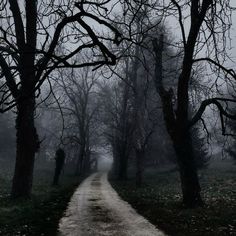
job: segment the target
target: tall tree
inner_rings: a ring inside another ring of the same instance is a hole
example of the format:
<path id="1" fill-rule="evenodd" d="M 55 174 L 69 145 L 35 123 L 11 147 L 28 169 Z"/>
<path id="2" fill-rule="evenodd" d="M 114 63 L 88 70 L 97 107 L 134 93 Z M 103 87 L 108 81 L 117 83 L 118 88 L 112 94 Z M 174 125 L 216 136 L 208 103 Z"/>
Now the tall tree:
<path id="1" fill-rule="evenodd" d="M 102 108 L 103 112 L 102 117 L 104 124 L 104 135 L 112 149 L 113 157 L 113 163 L 112 172 L 113 176 L 121 180 L 125 180 L 127 177 L 128 160 L 130 155 L 131 149 L 131 123 L 132 117 L 131 113 L 130 94 L 131 90 L 129 84 L 128 73 L 126 73 L 128 70 L 129 62 L 128 64 L 129 59 L 125 60 L 125 68 L 121 68 L 122 72 L 124 69 L 125 81 L 120 81 L 116 76 L 112 77 L 116 80 L 110 81 L 102 86 L 101 92 Z"/>
<path id="2" fill-rule="evenodd" d="M 231 70 L 227 69 L 220 61 L 220 57 L 219 53 L 222 52 L 218 44 L 223 41 L 220 37 L 224 37 L 226 31 L 231 23 L 226 21 L 230 18 L 231 11 L 229 1 L 225 1 L 203 0 L 204 1 L 193 0 L 188 2 L 182 1 L 171 0 L 169 7 L 170 12 L 175 11 L 179 22 L 183 48 L 183 56 L 180 73 L 178 78 L 177 93 L 175 98 L 173 88 L 166 89 L 163 79 L 163 60 L 164 38 L 162 34 L 159 39 L 153 40 L 153 46 L 155 54 L 155 81 L 156 89 L 162 101 L 164 117 L 168 132 L 172 140 L 177 157 L 180 173 L 184 205 L 188 207 L 195 207 L 203 204 L 200 192 L 201 190 L 198 178 L 196 166 L 194 162 L 194 154 L 191 135 L 190 128 L 200 120 L 203 113 L 208 105 L 212 104 L 216 105 L 219 111 L 223 127 L 224 123 L 223 115 L 235 119 L 236 117 L 228 113 L 223 107 L 222 101 L 228 101 L 232 99 L 214 97 L 203 101 L 200 107 L 193 117 L 189 117 L 189 85 L 194 67 L 194 63 L 204 62 L 208 62 L 219 71 L 220 69 L 224 74 L 225 78 L 233 77 L 235 79 L 235 73 Z M 197 58 L 198 54 L 201 49 L 206 49 L 207 58 Z M 187 18 L 190 26 L 188 31 L 185 22 Z M 223 29 L 216 34 L 215 28 Z M 211 51 L 215 53 L 212 56 Z M 222 19 L 219 23 L 218 19 Z M 209 38 L 204 36 L 209 35 Z M 225 60 L 222 57 L 222 62 Z M 214 59 L 210 57 L 215 56 Z"/>

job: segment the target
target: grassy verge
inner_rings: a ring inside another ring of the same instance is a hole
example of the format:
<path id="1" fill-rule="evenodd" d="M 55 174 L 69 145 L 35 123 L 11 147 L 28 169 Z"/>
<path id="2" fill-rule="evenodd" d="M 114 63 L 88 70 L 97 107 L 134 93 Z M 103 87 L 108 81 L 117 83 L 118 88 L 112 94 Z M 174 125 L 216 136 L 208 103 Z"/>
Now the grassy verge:
<path id="1" fill-rule="evenodd" d="M 223 236 L 236 235 L 236 166 L 229 165 L 227 168 L 217 167 L 207 169 L 199 172 L 203 195 L 206 203 L 205 208 L 191 209 L 183 209 L 180 202 L 181 201 L 179 177 L 177 172 L 154 170 L 146 171 L 145 180 L 145 185 L 141 188 L 136 188 L 132 178 L 125 183 L 117 181 L 110 180 L 112 185 L 123 199 L 127 201 L 141 214 L 148 219 L 155 225 L 169 235 L 176 236 Z"/>
<path id="2" fill-rule="evenodd" d="M 28 201 L 22 200 L 14 201 L 9 198 L 10 186 L 10 178 L 6 178 L 6 176 L 0 176 L 0 184 L 1 182 L 0 191 L 0 235 L 9 236 L 23 235 L 28 236 L 28 235 L 32 236 L 45 235 L 52 236 L 56 235 L 59 221 L 62 216 L 75 189 L 81 181 L 73 176 L 72 175 L 64 174 L 61 179 L 61 184 L 57 187 L 52 187 L 51 184 L 53 173 L 53 169 L 45 169 L 47 170 L 38 169 L 35 173 L 35 178 L 32 198 Z"/>

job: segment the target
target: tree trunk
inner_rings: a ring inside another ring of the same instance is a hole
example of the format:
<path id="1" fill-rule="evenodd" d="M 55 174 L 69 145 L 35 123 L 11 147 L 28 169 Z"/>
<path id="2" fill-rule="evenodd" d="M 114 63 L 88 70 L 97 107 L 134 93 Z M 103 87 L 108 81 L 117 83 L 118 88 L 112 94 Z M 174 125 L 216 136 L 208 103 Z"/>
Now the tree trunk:
<path id="1" fill-rule="evenodd" d="M 20 101 L 17 107 L 16 129 L 17 130 L 16 135 L 16 143 L 17 145 L 15 170 L 13 180 L 12 191 L 11 193 L 13 198 L 21 197 L 28 198 L 30 197 L 31 193 L 33 177 L 34 162 L 35 158 L 35 154 L 39 147 L 39 142 L 37 133 L 34 125 L 34 121 L 35 99 L 33 94 L 30 98 L 25 98 Z"/>
<path id="2" fill-rule="evenodd" d="M 126 153 L 122 152 L 119 158 L 120 158 L 119 166 L 118 179 L 124 181 L 122 180 L 127 180 L 127 175 L 128 161 L 128 157 L 124 154 Z"/>
<path id="3" fill-rule="evenodd" d="M 119 150 L 118 141 L 117 134 L 115 133 L 112 141 L 112 145 L 113 161 L 112 166 L 111 173 L 114 178 L 118 178 L 119 172 L 119 164 L 120 162 L 119 157 L 120 159 Z"/>
<path id="4" fill-rule="evenodd" d="M 174 146 L 176 154 L 179 167 L 181 184 L 182 189 L 183 203 L 185 207 L 190 208 L 198 207 L 203 205 L 203 202 L 200 193 L 201 190 L 198 178 L 197 170 L 194 159 L 194 155 L 192 143 L 191 138 L 191 134 L 190 136 L 189 131 L 187 131 L 184 135 L 183 131 L 179 136 L 178 134 L 178 138 L 174 140 Z"/>
<path id="5" fill-rule="evenodd" d="M 144 168 L 143 165 L 143 161 L 145 153 L 144 150 L 137 149 L 136 152 L 136 187 L 141 187 L 143 182 L 143 172 Z"/>
<path id="6" fill-rule="evenodd" d="M 91 170 L 91 159 L 90 161 L 91 158 L 90 151 L 87 147 L 86 149 L 87 149 L 85 153 L 84 166 L 84 173 L 86 173 L 86 174 L 90 172 Z"/>
<path id="7" fill-rule="evenodd" d="M 118 176 L 119 168 L 119 159 L 118 161 L 119 156 L 116 149 L 118 149 L 113 147 L 113 161 L 112 166 L 111 173 L 113 177 L 117 177 Z"/>
<path id="8" fill-rule="evenodd" d="M 82 144 L 79 151 L 79 154 L 76 167 L 75 174 L 75 175 L 79 176 L 77 175 L 82 175 L 83 173 L 84 159 L 85 149 L 85 145 Z"/>
<path id="9" fill-rule="evenodd" d="M 178 100 L 177 111 L 174 110 L 173 99 L 173 89 L 166 90 L 163 84 L 163 67 L 162 56 L 164 48 L 163 45 L 163 35 L 161 35 L 160 40 L 154 40 L 153 45 L 155 53 L 155 75 L 154 80 L 157 92 L 161 99 L 163 114 L 168 134 L 169 134 L 173 142 L 174 147 L 176 154 L 179 167 L 182 190 L 183 198 L 183 203 L 187 208 L 191 208 L 204 205 L 203 204 L 200 193 L 201 190 L 198 178 L 196 165 L 195 165 L 193 149 L 190 132 L 188 125 L 188 84 L 191 72 L 192 66 L 192 59 L 194 44 L 190 42 L 189 49 L 190 50 L 186 50 L 184 59 L 183 64 L 182 72 L 179 78 L 178 85 Z"/>

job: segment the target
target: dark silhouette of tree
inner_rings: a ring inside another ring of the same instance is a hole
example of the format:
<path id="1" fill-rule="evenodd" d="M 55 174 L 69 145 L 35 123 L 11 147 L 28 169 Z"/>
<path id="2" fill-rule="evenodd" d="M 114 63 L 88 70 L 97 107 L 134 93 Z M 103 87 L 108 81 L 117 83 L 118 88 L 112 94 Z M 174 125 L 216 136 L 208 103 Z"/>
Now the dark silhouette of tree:
<path id="1" fill-rule="evenodd" d="M 113 158 L 112 175 L 117 178 L 124 181 L 127 177 L 128 160 L 130 155 L 132 146 L 131 133 L 131 119 L 132 121 L 130 98 L 130 88 L 129 84 L 125 83 L 118 78 L 114 76 L 115 82 L 114 80 L 101 86 L 101 91 L 100 95 L 102 103 L 102 109 L 103 111 L 101 115 L 103 121 L 104 129 L 104 136 L 107 141 L 107 145 L 110 145 L 112 150 Z M 127 72 L 128 68 L 128 61 L 125 60 L 125 68 L 121 68 Z M 126 77 L 126 81 L 129 81 L 128 77 Z M 123 73 L 126 75 L 128 73 Z"/>
<path id="2" fill-rule="evenodd" d="M 176 154 L 179 167 L 182 187 L 183 198 L 183 202 L 186 207 L 195 207 L 203 204 L 200 192 L 201 190 L 198 178 L 194 154 L 193 143 L 190 128 L 200 120 L 207 106 L 214 105 L 218 108 L 220 114 L 222 127 L 224 132 L 224 116 L 235 119 L 236 117 L 228 112 L 223 106 L 222 102 L 227 102 L 233 99 L 215 97 L 204 100 L 195 114 L 189 118 L 189 85 L 194 67 L 194 63 L 207 62 L 219 72 L 220 71 L 224 74 L 224 78 L 235 77 L 234 71 L 226 68 L 220 61 L 219 53 L 226 49 L 218 47 L 222 36 L 225 40 L 225 33 L 230 26 L 229 22 L 231 11 L 228 1 L 218 1 L 210 0 L 196 1 L 194 0 L 187 3 L 180 1 L 172 0 L 168 10 L 175 10 L 179 21 L 180 29 L 182 36 L 182 46 L 183 56 L 180 74 L 178 78 L 177 91 L 176 97 L 172 88 L 167 89 L 163 81 L 163 54 L 165 37 L 162 33 L 159 39 L 153 40 L 153 46 L 155 53 L 155 83 L 156 89 L 161 99 L 163 107 L 163 112 L 167 130 L 172 140 Z M 197 58 L 198 53 L 205 45 L 208 54 L 206 58 Z M 190 27 L 188 32 L 185 28 L 185 20 L 187 17 L 190 22 Z M 225 25 L 225 29 L 217 19 L 221 19 Z M 218 30 L 216 35 L 215 29 L 222 27 L 222 31 Z M 209 38 L 206 37 L 206 32 L 209 32 Z M 186 13 L 182 10 L 186 6 Z M 210 56 L 215 56 L 214 60 Z"/>

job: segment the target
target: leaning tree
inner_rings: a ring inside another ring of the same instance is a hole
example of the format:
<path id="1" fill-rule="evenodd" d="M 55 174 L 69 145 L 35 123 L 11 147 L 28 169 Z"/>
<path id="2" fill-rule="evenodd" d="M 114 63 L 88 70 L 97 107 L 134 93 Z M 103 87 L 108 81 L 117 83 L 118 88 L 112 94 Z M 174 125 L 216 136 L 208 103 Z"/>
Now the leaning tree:
<path id="1" fill-rule="evenodd" d="M 110 51 L 106 45 L 107 41 L 118 45 L 121 38 L 119 33 L 113 25 L 108 17 L 114 3 L 109 1 L 83 1 L 70 0 L 66 1 L 60 0 L 52 1 L 46 0 L 42 1 L 32 0 L 16 1 L 18 0 L 3 0 L 0 4 L 1 23 L 0 28 L 0 60 L 1 78 L 5 81 L 1 87 L 1 112 L 4 112 L 16 106 L 17 114 L 16 123 L 17 135 L 17 145 L 15 171 L 13 179 L 12 192 L 12 197 L 29 197 L 31 193 L 33 174 L 34 160 L 35 154 L 39 148 L 40 143 L 34 123 L 34 118 L 36 102 L 36 98 L 40 95 L 40 87 L 54 70 L 56 68 L 62 68 L 66 67 L 79 68 L 86 66 L 92 66 L 99 67 L 103 65 L 114 65 L 116 61 L 115 55 Z M 86 49 L 90 49 L 93 55 L 88 61 L 81 63 L 74 57 Z M 96 25 L 102 29 L 99 34 L 95 29 Z"/>
<path id="2" fill-rule="evenodd" d="M 183 197 L 183 202 L 186 207 L 193 207 L 201 205 L 203 203 L 200 192 L 201 191 L 197 173 L 197 169 L 194 161 L 194 157 L 191 133 L 191 127 L 196 124 L 199 120 L 203 121 L 202 116 L 206 108 L 211 105 L 215 105 L 218 109 L 220 116 L 223 134 L 225 131 L 225 117 L 236 119 L 235 115 L 230 114 L 225 105 L 228 102 L 236 102 L 229 96 L 220 97 L 218 86 L 220 82 L 231 83 L 229 82 L 236 79 L 236 75 L 234 71 L 227 68 L 225 62 L 227 58 L 226 37 L 231 25 L 231 15 L 232 9 L 230 6 L 230 1 L 225 1 L 205 0 L 201 1 L 197 0 L 186 1 L 178 0 L 171 0 L 164 3 L 161 8 L 165 7 L 164 17 L 176 17 L 178 22 L 181 36 L 181 41 L 178 45 L 183 54 L 176 92 L 176 97 L 174 89 L 166 87 L 163 72 L 164 68 L 163 61 L 164 47 L 166 47 L 164 34 L 160 34 L 160 37 L 153 40 L 153 47 L 155 55 L 155 74 L 154 79 L 157 91 L 162 101 L 164 117 L 168 133 L 171 137 L 176 154 L 180 171 L 180 175 Z M 210 86 L 215 85 L 215 90 L 219 97 L 211 97 L 201 102 L 199 108 L 192 117 L 190 117 L 189 106 L 189 101 L 190 83 L 194 70 L 199 63 L 204 63 L 207 71 L 211 70 L 215 72 L 216 78 L 212 74 Z"/>

